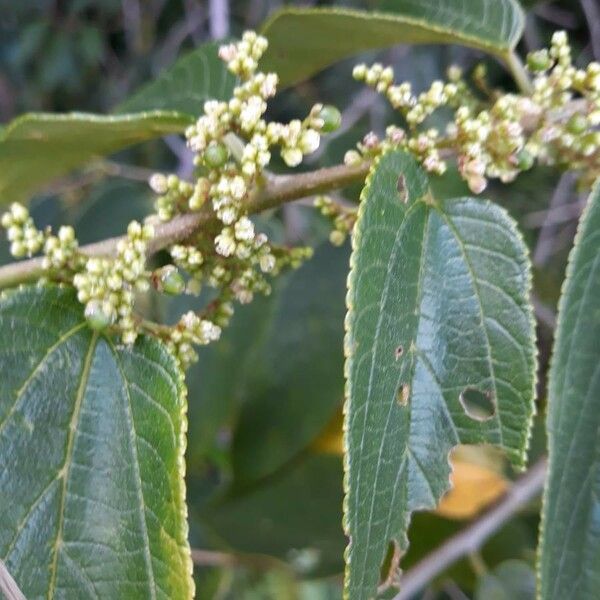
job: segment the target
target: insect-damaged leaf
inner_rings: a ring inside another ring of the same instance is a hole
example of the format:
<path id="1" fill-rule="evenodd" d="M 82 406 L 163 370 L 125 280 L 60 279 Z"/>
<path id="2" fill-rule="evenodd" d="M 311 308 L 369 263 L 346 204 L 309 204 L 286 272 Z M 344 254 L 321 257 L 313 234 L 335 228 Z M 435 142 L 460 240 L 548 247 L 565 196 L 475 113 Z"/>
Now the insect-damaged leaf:
<path id="1" fill-rule="evenodd" d="M 406 549 L 406 532 L 412 511 L 435 507 L 449 485 L 448 452 L 457 444 L 490 443 L 502 447 L 516 466 L 523 466 L 533 409 L 535 358 L 533 319 L 529 303 L 530 273 L 526 250 L 512 220 L 498 205 L 472 198 L 457 198 L 437 202 L 431 197 L 426 176 L 409 154 L 391 150 L 373 168 L 364 192 L 354 235 L 349 282 L 346 351 L 347 402 L 346 407 L 346 488 L 345 527 L 350 539 L 347 555 L 346 594 L 353 600 L 368 599 L 375 594 L 381 565 L 391 539 Z"/>

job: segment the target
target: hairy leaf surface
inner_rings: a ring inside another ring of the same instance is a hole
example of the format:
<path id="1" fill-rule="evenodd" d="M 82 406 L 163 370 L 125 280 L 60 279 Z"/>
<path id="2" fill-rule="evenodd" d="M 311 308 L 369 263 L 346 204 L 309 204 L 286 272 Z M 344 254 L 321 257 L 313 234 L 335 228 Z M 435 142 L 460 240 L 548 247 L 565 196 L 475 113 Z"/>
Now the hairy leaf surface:
<path id="1" fill-rule="evenodd" d="M 412 511 L 434 508 L 449 485 L 448 452 L 457 444 L 491 443 L 503 448 L 516 466 L 523 465 L 533 409 L 535 358 L 533 321 L 529 303 L 530 275 L 526 250 L 512 220 L 501 207 L 472 197 L 434 201 L 425 175 L 410 156 L 398 150 L 385 154 L 374 168 L 365 189 L 354 236 L 349 283 L 346 352 L 347 401 L 346 408 L 346 487 L 345 526 L 350 539 L 347 555 L 346 593 L 354 600 L 373 598 L 387 546 L 393 539 L 402 549 L 407 547 L 406 532 Z"/>
<path id="2" fill-rule="evenodd" d="M 585 600 L 597 598 L 600 585 L 600 410 L 600 187 L 597 183 L 582 219 L 571 255 L 559 308 L 558 324 L 553 358 L 550 371 L 547 424 L 549 451 L 549 470 L 544 499 L 539 561 L 540 598 L 544 600 L 570 598 Z"/>
<path id="3" fill-rule="evenodd" d="M 117 108 L 117 113 L 159 110 L 178 111 L 194 117 L 202 113 L 204 102 L 211 99 L 228 100 L 235 84 L 235 77 L 228 71 L 224 62 L 220 60 L 217 53 L 220 43 L 204 44 L 178 59 L 173 65 L 160 73 L 156 79 L 142 88 Z"/>
<path id="4" fill-rule="evenodd" d="M 261 68 L 278 72 L 282 86 L 293 84 L 312 75 L 335 62 L 363 51 L 399 44 L 442 43 L 455 43 L 479 49 L 503 57 L 517 44 L 523 30 L 524 15 L 516 0 L 385 0 L 379 12 L 332 8 L 285 8 L 277 12 L 264 26 L 262 32 L 269 40 L 269 47 L 261 63 Z"/>
<path id="5" fill-rule="evenodd" d="M 155 111 L 151 112 L 114 116 L 105 116 L 83 113 L 54 114 L 34 113 L 24 115 L 16 119 L 0 133 L 0 204 L 26 200 L 33 193 L 56 178 L 94 159 L 103 157 L 129 146 L 154 138 L 183 131 L 190 122 L 191 117 L 173 112 Z"/>
<path id="6" fill-rule="evenodd" d="M 183 456 L 185 441 L 185 392 L 176 363 L 159 342 L 141 338 L 133 348 L 122 348 L 88 329 L 73 292 L 54 287 L 42 288 L 29 287 L 5 295 L 0 303 L 0 333 L 2 340 L 0 374 L 0 555 L 27 598 L 188 598 L 192 596 L 191 563 L 187 537 Z"/>

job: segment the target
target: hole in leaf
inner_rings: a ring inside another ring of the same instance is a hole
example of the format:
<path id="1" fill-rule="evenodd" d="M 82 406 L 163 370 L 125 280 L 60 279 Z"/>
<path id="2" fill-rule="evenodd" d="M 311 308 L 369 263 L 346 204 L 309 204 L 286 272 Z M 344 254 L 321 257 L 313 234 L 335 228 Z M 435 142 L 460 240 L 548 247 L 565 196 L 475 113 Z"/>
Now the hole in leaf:
<path id="1" fill-rule="evenodd" d="M 400 199 L 403 203 L 407 203 L 409 199 L 408 191 L 406 185 L 406 180 L 405 176 L 401 174 L 398 178 L 397 183 L 397 190 L 399 194 Z"/>
<path id="2" fill-rule="evenodd" d="M 459 397 L 462 406 L 466 414 L 472 419 L 480 421 L 485 421 L 490 419 L 495 415 L 496 409 L 495 403 L 492 395 L 489 391 L 485 391 L 472 387 L 466 387 L 461 393 Z"/>
<path id="3" fill-rule="evenodd" d="M 394 354 L 396 360 L 399 360 L 403 354 L 404 350 L 402 345 L 399 345 L 395 350 Z"/>
<path id="4" fill-rule="evenodd" d="M 407 406 L 409 402 L 410 394 L 410 385 L 406 384 L 401 384 L 398 389 L 396 395 L 396 400 L 399 405 L 403 407 Z"/>
<path id="5" fill-rule="evenodd" d="M 399 566 L 401 557 L 403 553 L 398 543 L 394 540 L 391 540 L 388 545 L 387 551 L 380 569 L 380 583 L 377 590 L 378 594 L 382 594 L 393 587 L 398 587 L 400 575 L 401 574 Z"/>

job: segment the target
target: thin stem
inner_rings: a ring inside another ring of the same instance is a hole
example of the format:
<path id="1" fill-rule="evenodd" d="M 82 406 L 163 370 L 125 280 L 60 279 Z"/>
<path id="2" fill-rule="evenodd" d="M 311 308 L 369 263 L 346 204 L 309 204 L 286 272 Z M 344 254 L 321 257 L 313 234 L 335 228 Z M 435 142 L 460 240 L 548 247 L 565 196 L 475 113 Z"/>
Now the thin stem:
<path id="1" fill-rule="evenodd" d="M 253 569 L 259 571 L 267 571 L 273 569 L 290 570 L 289 565 L 278 559 L 270 556 L 258 554 L 248 554 L 228 553 L 210 550 L 191 548 L 191 557 L 194 565 L 208 567 L 244 567 Z"/>
<path id="2" fill-rule="evenodd" d="M 522 93 L 529 96 L 532 93 L 533 89 L 530 79 L 520 58 L 513 50 L 506 57 L 506 63 L 514 79 Z"/>
<path id="3" fill-rule="evenodd" d="M 270 176 L 266 177 L 263 185 L 259 186 L 248 202 L 247 209 L 249 213 L 255 213 L 280 206 L 285 203 L 304 198 L 313 194 L 332 191 L 363 180 L 366 176 L 370 167 L 369 160 L 353 165 L 339 165 L 298 174 Z M 210 207 L 206 206 L 199 212 L 180 215 L 168 222 L 156 225 L 156 235 L 148 244 L 148 254 L 153 254 L 166 247 L 190 237 L 204 225 L 215 222 L 215 217 Z M 0 289 L 36 280 L 44 276 L 41 258 L 35 258 L 0 267 Z M 81 251 L 88 256 L 114 256 L 119 238 L 113 238 L 82 247 Z M 549 122 L 561 122 L 566 120 L 572 115 L 585 109 L 587 100 L 578 99 L 571 102 L 561 111 L 547 117 Z M 522 65 L 516 55 L 508 55 L 507 61 L 515 74 L 520 72 L 523 85 L 530 85 Z M 541 117 L 537 116 L 523 121 L 522 126 L 526 132 L 535 130 Z M 442 158 L 449 158 L 455 153 L 449 148 L 441 150 Z"/>
<path id="4" fill-rule="evenodd" d="M 472 555 L 480 549 L 489 537 L 495 533 L 528 503 L 541 493 L 544 484 L 546 471 L 546 459 L 541 459 L 523 476 L 514 484 L 494 508 L 490 510 L 475 522 L 452 537 L 406 572 L 400 581 L 401 590 L 392 600 L 407 600 L 411 598 L 428 584 L 438 575 L 444 571 L 455 562 L 465 556 Z"/>
<path id="5" fill-rule="evenodd" d="M 356 165 L 341 165 L 293 175 L 270 176 L 249 200 L 247 205 L 248 213 L 256 213 L 317 193 L 333 190 L 364 179 L 371 163 L 366 161 Z M 173 244 L 187 239 L 199 230 L 202 226 L 214 221 L 215 217 L 210 207 L 206 206 L 199 212 L 180 215 L 165 223 L 158 224 L 155 228 L 155 237 L 148 242 L 147 253 L 151 255 Z M 41 257 L 13 263 L 0 267 L 0 288 L 12 287 L 24 283 L 34 281 L 44 276 Z M 114 256 L 118 243 L 123 237 L 117 237 L 81 247 L 81 252 L 87 256 Z"/>

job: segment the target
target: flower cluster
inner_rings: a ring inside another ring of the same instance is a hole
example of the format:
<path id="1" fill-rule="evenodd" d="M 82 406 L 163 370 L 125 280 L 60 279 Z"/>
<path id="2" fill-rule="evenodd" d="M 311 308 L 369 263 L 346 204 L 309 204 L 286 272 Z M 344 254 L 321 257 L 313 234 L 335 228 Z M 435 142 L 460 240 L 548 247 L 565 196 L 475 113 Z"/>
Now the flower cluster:
<path id="1" fill-rule="evenodd" d="M 25 207 L 18 203 L 13 203 L 8 211 L 2 216 L 1 223 L 6 230 L 8 239 L 10 242 L 10 252 L 16 258 L 33 255 L 40 251 L 44 243 L 44 234 L 36 228 L 28 211 Z"/>
<path id="2" fill-rule="evenodd" d="M 47 271 L 53 270 L 57 272 L 74 269 L 79 261 L 79 255 L 78 250 L 79 246 L 78 241 L 75 236 L 75 230 L 70 226 L 61 226 L 56 237 L 49 232 L 46 238 L 43 249 L 44 253 L 44 257 L 42 261 L 42 267 Z"/>
<path id="3" fill-rule="evenodd" d="M 195 193 L 195 188 L 188 182 L 183 181 L 173 174 L 166 176 L 157 172 L 150 178 L 149 185 L 154 192 L 159 195 L 155 204 L 156 213 L 161 221 L 168 221 L 176 214 L 188 209 L 193 210 L 198 210 L 206 199 L 206 193 L 200 202 L 199 193 Z"/>
<path id="4" fill-rule="evenodd" d="M 183 368 L 188 366 L 197 360 L 197 354 L 192 345 L 206 345 L 219 339 L 221 334 L 221 328 L 210 320 L 203 319 L 193 312 L 189 311 L 182 316 L 180 320 L 170 331 L 166 341 L 167 345 L 176 356 Z"/>
<path id="5" fill-rule="evenodd" d="M 264 117 L 268 99 L 275 94 L 278 81 L 276 74 L 258 72 L 258 63 L 267 46 L 266 39 L 248 31 L 239 43 L 223 46 L 218 53 L 239 81 L 229 102 L 207 101 L 200 119 L 186 131 L 187 144 L 195 154 L 194 162 L 200 173 L 194 182 L 184 181 L 175 175 L 153 174 L 148 183 L 156 194 L 155 213 L 143 225 L 134 221 L 129 225 L 126 236 L 117 242 L 115 256 L 87 256 L 80 248 L 72 227 L 62 226 L 55 236 L 51 230 L 41 231 L 36 228 L 26 208 L 16 203 L 2 218 L 2 225 L 7 229 L 13 255 L 19 257 L 43 252 L 42 264 L 47 279 L 74 284 L 90 327 L 99 330 L 109 328 L 118 333 L 125 344 L 133 344 L 140 331 L 146 330 L 163 339 L 185 367 L 197 357 L 192 346 L 206 344 L 217 339 L 233 313 L 233 301 L 249 303 L 257 293 L 268 294 L 272 290 L 267 278 L 287 267 L 296 268 L 311 255 L 311 249 L 279 247 L 271 244 L 264 233 L 258 232 L 248 216 L 248 203 L 263 181 L 273 147 L 278 146 L 283 160 L 290 166 L 297 166 L 305 155 L 318 149 L 321 134 L 335 130 L 340 124 L 341 114 L 332 106 L 315 105 L 304 120 L 295 119 L 288 123 L 267 122 Z M 173 295 L 184 293 L 198 295 L 205 284 L 218 289 L 216 297 L 204 311 L 186 313 L 174 326 L 151 323 L 134 313 L 135 294 L 153 286 L 158 292 Z M 207 226 L 184 243 L 168 246 L 173 262 L 149 272 L 146 265 L 147 243 L 154 236 L 152 223 L 169 221 L 178 214 L 207 210 Z"/>
<path id="6" fill-rule="evenodd" d="M 214 211 L 225 226 L 232 226 L 244 213 L 244 204 L 258 179 L 271 160 L 271 147 L 280 146 L 282 159 L 290 166 L 297 166 L 305 155 L 315 151 L 319 145 L 321 132 L 333 130 L 339 123 L 339 113 L 332 107 L 314 106 L 305 120 L 295 119 L 288 123 L 268 122 L 264 119 L 268 99 L 275 95 L 278 81 L 277 74 L 257 72 L 258 62 L 267 47 L 267 40 L 251 32 L 246 32 L 239 43 L 221 47 L 219 54 L 226 62 L 229 70 L 240 78 L 240 84 L 234 89 L 233 96 L 228 102 L 209 101 L 204 104 L 204 114 L 185 132 L 189 146 L 196 154 L 195 163 L 208 169 L 208 185 L 203 182 L 202 189 L 196 196 L 203 199 L 207 196 L 211 199 Z M 240 145 L 238 156 L 232 156 L 231 148 L 232 138 Z"/>
<path id="7" fill-rule="evenodd" d="M 532 93 L 512 94 L 490 94 L 491 101 L 487 105 L 475 97 L 462 77 L 461 70 L 453 66 L 449 71 L 447 84 L 437 80 L 423 93 L 415 96 L 409 83 L 394 84 L 394 74 L 391 68 L 376 64 L 369 68 L 359 64 L 354 70 L 354 77 L 385 95 L 391 104 L 404 118 L 406 129 L 396 126 L 388 127 L 384 141 L 368 134 L 358 148 L 346 154 L 346 163 L 352 163 L 365 158 L 370 158 L 389 147 L 402 147 L 412 152 L 429 172 L 443 174 L 449 157 L 455 157 L 459 171 L 474 193 L 481 193 L 491 177 L 509 183 L 522 171 L 531 168 L 537 160 L 540 164 L 557 165 L 582 172 L 583 183 L 591 183 L 600 173 L 600 110 L 600 64 L 593 62 L 584 69 L 577 69 L 572 64 L 570 48 L 565 32 L 558 32 L 553 36 L 550 48 L 529 54 L 527 65 L 533 76 Z M 446 105 L 455 111 L 443 132 L 435 128 L 420 129 L 434 110 Z M 475 79 L 476 86 L 489 94 L 480 69 Z"/>
<path id="8" fill-rule="evenodd" d="M 320 210 L 321 214 L 332 221 L 333 228 L 330 234 L 329 239 L 332 244 L 336 246 L 341 246 L 353 229 L 357 216 L 357 209 L 344 206 L 335 202 L 328 196 L 320 195 L 315 198 L 314 202 L 314 206 Z"/>
<path id="9" fill-rule="evenodd" d="M 310 252 L 305 249 L 276 248 L 268 240 L 265 234 L 257 232 L 247 213 L 247 204 L 261 183 L 274 146 L 279 147 L 281 157 L 288 166 L 297 166 L 305 155 L 318 149 L 321 134 L 333 131 L 341 124 L 340 112 L 332 106 L 315 105 L 304 120 L 295 119 L 287 123 L 267 122 L 264 117 L 269 99 L 275 95 L 278 81 L 277 74 L 258 72 L 258 63 L 267 46 L 266 40 L 252 32 L 246 32 L 240 41 L 220 48 L 219 55 L 227 64 L 228 69 L 240 79 L 229 101 L 205 101 L 203 114 L 186 132 L 187 145 L 195 154 L 194 163 L 203 173 L 194 184 L 184 182 L 172 175 L 156 174 L 150 178 L 150 186 L 157 195 L 156 210 L 160 220 L 168 220 L 177 214 L 202 209 L 207 202 L 221 224 L 211 241 L 204 234 L 186 245 L 179 244 L 169 248 L 173 262 L 190 276 L 184 291 L 198 295 L 204 283 L 218 289 L 222 306 L 231 306 L 229 301 L 250 302 L 256 293 L 268 294 L 272 289 L 265 276 L 277 274 L 285 266 L 297 267 Z M 184 344 L 183 351 L 175 351 L 186 363 L 191 355 L 185 345 L 192 341 L 179 333 L 169 343 Z M 161 279 L 164 273 L 152 279 L 158 290 L 166 291 Z M 226 323 L 228 310 L 219 316 Z"/>
<path id="10" fill-rule="evenodd" d="M 97 329 L 102 329 L 114 324 L 118 326 L 124 344 L 134 344 L 138 334 L 138 327 L 133 314 L 135 291 L 147 291 L 149 287 L 148 275 L 146 271 L 146 250 L 147 242 L 154 234 L 152 225 L 141 225 L 135 221 L 129 224 L 126 237 L 117 243 L 117 257 L 114 259 L 95 257 L 88 258 L 82 271 L 75 274 L 73 278 L 73 284 L 77 290 L 78 300 L 85 305 L 85 315 L 91 327 Z"/>

